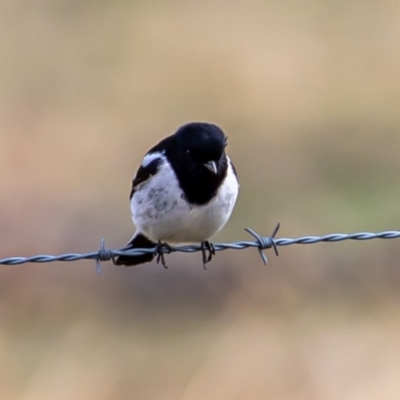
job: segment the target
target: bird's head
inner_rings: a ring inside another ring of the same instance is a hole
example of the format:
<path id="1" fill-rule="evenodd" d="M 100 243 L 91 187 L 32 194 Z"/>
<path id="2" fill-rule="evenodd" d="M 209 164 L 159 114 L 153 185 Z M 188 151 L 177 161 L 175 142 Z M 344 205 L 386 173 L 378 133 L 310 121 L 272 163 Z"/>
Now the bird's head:
<path id="1" fill-rule="evenodd" d="M 213 174 L 218 174 L 226 159 L 225 152 L 225 148 L 227 144 L 227 138 L 221 129 L 215 125 L 207 123 L 189 123 L 177 129 L 179 130 L 175 133 L 176 139 L 176 143 L 183 157 L 184 157 L 189 161 L 199 167 L 205 168 Z"/>

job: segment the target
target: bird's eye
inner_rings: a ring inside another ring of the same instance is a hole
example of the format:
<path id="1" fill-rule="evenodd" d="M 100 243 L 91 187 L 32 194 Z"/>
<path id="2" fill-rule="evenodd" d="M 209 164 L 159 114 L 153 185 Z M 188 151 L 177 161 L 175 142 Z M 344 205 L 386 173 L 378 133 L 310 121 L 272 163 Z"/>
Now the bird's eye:
<path id="1" fill-rule="evenodd" d="M 186 153 L 190 155 L 191 154 L 191 150 L 187 149 L 186 152 Z"/>

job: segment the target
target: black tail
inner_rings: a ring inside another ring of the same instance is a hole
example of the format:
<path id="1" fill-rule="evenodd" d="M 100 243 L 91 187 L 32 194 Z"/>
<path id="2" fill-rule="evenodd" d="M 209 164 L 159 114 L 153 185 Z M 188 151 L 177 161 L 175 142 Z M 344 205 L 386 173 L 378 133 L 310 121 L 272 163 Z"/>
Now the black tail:
<path id="1" fill-rule="evenodd" d="M 116 265 L 134 266 L 140 264 L 152 261 L 155 255 L 151 253 L 141 255 L 133 256 L 119 256 L 116 260 Z M 157 244 L 153 242 L 140 233 L 137 233 L 128 244 L 131 249 L 138 248 L 154 248 Z"/>

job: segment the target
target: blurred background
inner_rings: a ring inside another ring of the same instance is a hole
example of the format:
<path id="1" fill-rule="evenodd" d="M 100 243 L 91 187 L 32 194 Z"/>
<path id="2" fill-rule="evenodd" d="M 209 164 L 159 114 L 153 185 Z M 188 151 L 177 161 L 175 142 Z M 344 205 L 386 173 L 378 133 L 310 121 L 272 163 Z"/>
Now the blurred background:
<path id="1" fill-rule="evenodd" d="M 242 192 L 230 223 L 213 241 L 233 241 L 251 239 L 243 230 L 247 226 L 266 236 L 281 221 L 280 237 L 400 229 L 400 6 L 398 1 L 297 1 L 293 0 L 181 1 L 1 0 L 0 9 L 0 257 L 96 251 L 102 237 L 109 248 L 123 247 L 133 232 L 128 201 L 132 177 L 146 150 L 187 121 L 211 121 L 221 126 L 229 137 L 229 153 L 238 169 Z M 25 265 L 0 267 L 0 391 L 4 399 L 162 399 L 166 400 L 315 399 L 399 399 L 400 389 L 400 247 L 397 239 L 282 247 L 278 259 L 269 251 L 269 266 L 263 267 L 256 250 L 220 252 L 204 272 L 200 253 L 168 255 L 168 271 L 153 263 L 129 269 L 103 262 L 101 275 L 97 277 L 94 261 Z"/>

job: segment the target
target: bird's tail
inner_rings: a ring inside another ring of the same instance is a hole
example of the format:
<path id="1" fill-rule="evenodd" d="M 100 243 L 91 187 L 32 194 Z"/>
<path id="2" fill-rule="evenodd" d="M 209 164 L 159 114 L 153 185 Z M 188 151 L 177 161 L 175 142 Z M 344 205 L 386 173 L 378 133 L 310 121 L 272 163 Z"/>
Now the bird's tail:
<path id="1" fill-rule="evenodd" d="M 118 256 L 116 260 L 116 265 L 134 266 L 140 264 L 152 261 L 155 255 L 151 253 L 146 254 L 131 256 L 126 255 Z M 127 246 L 129 246 L 129 249 L 140 248 L 155 248 L 156 244 L 140 233 L 136 233 L 130 241 Z"/>

